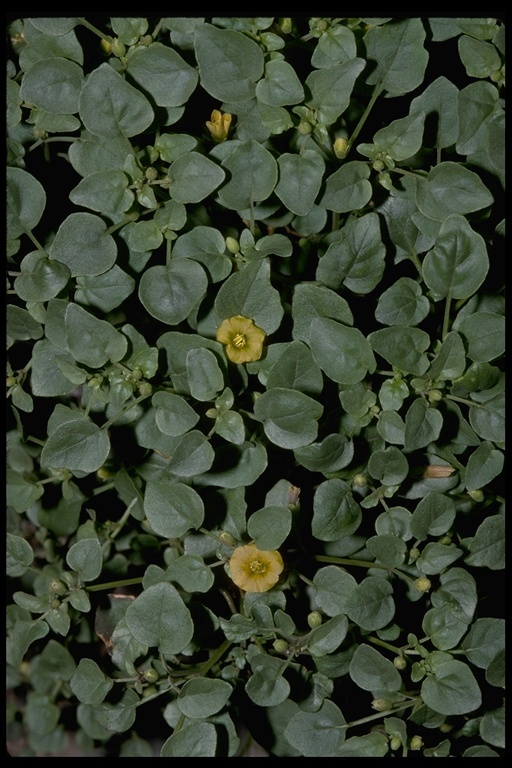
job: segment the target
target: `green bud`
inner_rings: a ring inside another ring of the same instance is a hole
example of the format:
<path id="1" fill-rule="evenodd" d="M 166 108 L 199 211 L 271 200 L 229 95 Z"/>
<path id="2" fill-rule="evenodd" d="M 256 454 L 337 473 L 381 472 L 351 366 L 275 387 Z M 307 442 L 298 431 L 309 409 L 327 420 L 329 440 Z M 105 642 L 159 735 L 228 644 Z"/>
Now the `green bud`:
<path id="1" fill-rule="evenodd" d="M 17 383 L 17 378 L 14 376 L 8 376 L 6 380 L 6 386 L 9 387 L 15 386 Z"/>
<path id="2" fill-rule="evenodd" d="M 428 592 L 432 585 L 430 580 L 426 577 L 420 577 L 414 581 L 414 585 L 416 589 L 420 592 Z"/>
<path id="3" fill-rule="evenodd" d="M 395 750 L 399 749 L 402 743 L 400 737 L 396 736 L 393 736 L 390 741 L 390 746 L 391 750 L 395 751 Z"/>
<path id="4" fill-rule="evenodd" d="M 158 174 L 157 170 L 153 167 L 148 167 L 145 172 L 146 179 L 150 180 L 148 181 L 153 181 L 157 179 L 158 175 Z"/>
<path id="5" fill-rule="evenodd" d="M 68 591 L 65 585 L 62 581 L 58 580 L 53 580 L 50 584 L 50 589 L 54 594 L 59 595 L 64 595 Z"/>
<path id="6" fill-rule="evenodd" d="M 481 503 L 484 499 L 484 495 L 482 490 L 480 489 L 476 489 L 472 490 L 469 490 L 468 493 L 471 498 L 476 502 Z"/>
<path id="7" fill-rule="evenodd" d="M 348 143 L 347 139 L 342 137 L 338 137 L 335 141 L 333 147 L 335 155 L 339 159 L 343 159 L 346 157 L 348 150 Z"/>
<path id="8" fill-rule="evenodd" d="M 152 668 L 145 670 L 144 675 L 145 680 L 150 683 L 154 683 L 158 680 L 160 676 L 156 669 Z"/>
<path id="9" fill-rule="evenodd" d="M 306 121 L 301 121 L 301 122 L 298 126 L 298 131 L 303 135 L 308 135 L 312 133 L 313 129 L 312 124 Z"/>
<path id="10" fill-rule="evenodd" d="M 226 545 L 231 547 L 235 545 L 235 540 L 231 533 L 227 531 L 224 530 L 220 532 L 219 537 L 222 543 Z"/>
<path id="11" fill-rule="evenodd" d="M 158 689 L 153 685 L 149 685 L 144 689 L 143 694 L 143 698 L 147 698 L 152 695 L 158 692 Z"/>
<path id="12" fill-rule="evenodd" d="M 406 659 L 402 656 L 396 656 L 393 661 L 393 663 L 396 669 L 401 670 L 405 669 L 407 665 Z"/>
<path id="13" fill-rule="evenodd" d="M 442 392 L 438 389 L 433 389 L 428 392 L 428 398 L 430 402 L 438 402 L 442 400 L 443 396 Z"/>
<path id="14" fill-rule="evenodd" d="M 361 473 L 359 473 L 354 476 L 353 480 L 353 484 L 357 487 L 365 487 L 367 484 L 367 479 L 365 475 Z"/>
<path id="15" fill-rule="evenodd" d="M 227 249 L 231 252 L 229 253 L 235 254 L 239 252 L 240 248 L 239 241 L 234 238 L 230 236 L 228 236 L 225 240 Z"/>
<path id="16" fill-rule="evenodd" d="M 153 40 L 153 37 L 149 34 L 141 37 L 139 42 L 143 45 L 147 47 L 152 44 Z"/>
<path id="17" fill-rule="evenodd" d="M 318 627 L 322 624 L 322 614 L 318 611 L 313 611 L 308 614 L 307 621 L 308 624 L 311 629 L 314 629 Z"/>
<path id="18" fill-rule="evenodd" d="M 112 49 L 112 45 L 111 38 L 109 39 L 102 38 L 100 44 L 100 46 L 104 53 L 109 54 L 111 53 Z"/>
<path id="19" fill-rule="evenodd" d="M 285 653 L 288 649 L 288 643 L 283 639 L 279 638 L 274 641 L 273 644 L 274 649 L 279 653 Z"/>
<path id="20" fill-rule="evenodd" d="M 373 700 L 371 704 L 372 708 L 378 711 L 387 711 L 393 708 L 393 703 L 389 700 L 385 698 L 379 698 Z"/>
<path id="21" fill-rule="evenodd" d="M 111 48 L 112 52 L 115 56 L 119 57 L 125 56 L 126 52 L 126 47 L 122 41 L 116 38 L 112 41 Z"/>
<path id="22" fill-rule="evenodd" d="M 152 385 L 148 382 L 144 381 L 139 384 L 138 389 L 139 392 L 141 396 L 147 396 L 151 395 L 153 390 Z"/>
<path id="23" fill-rule="evenodd" d="M 409 748 L 414 751 L 420 750 L 423 746 L 423 741 L 421 737 L 417 735 L 416 735 L 412 737 L 412 738 L 409 745 Z"/>
<path id="24" fill-rule="evenodd" d="M 373 163 L 373 167 L 376 171 L 380 172 L 384 170 L 385 166 L 384 162 L 380 159 L 376 159 Z"/>
<path id="25" fill-rule="evenodd" d="M 409 563 L 411 563 L 417 560 L 420 555 L 420 550 L 416 547 L 412 547 L 410 551 L 409 552 Z"/>
<path id="26" fill-rule="evenodd" d="M 451 731 L 453 727 L 450 723 L 444 722 L 439 726 L 439 730 L 444 733 L 447 733 Z"/>
<path id="27" fill-rule="evenodd" d="M 292 30 L 292 19 L 289 17 L 285 17 L 279 19 L 278 23 L 280 27 L 282 32 L 285 34 L 290 34 Z"/>

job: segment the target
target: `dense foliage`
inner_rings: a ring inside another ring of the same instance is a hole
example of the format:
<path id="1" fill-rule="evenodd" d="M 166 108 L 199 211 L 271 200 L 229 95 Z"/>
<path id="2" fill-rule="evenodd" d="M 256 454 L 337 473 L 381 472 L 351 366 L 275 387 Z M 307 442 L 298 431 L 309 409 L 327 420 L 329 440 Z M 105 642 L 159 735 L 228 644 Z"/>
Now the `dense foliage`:
<path id="1" fill-rule="evenodd" d="M 16 18 L 8 26 L 7 97 L 7 569 L 7 743 L 15 756 L 63 756 L 72 747 L 85 756 L 243 757 L 248 737 L 271 757 L 501 757 L 504 753 L 504 56 L 505 26 L 499 18 L 422 17 L 360 18 L 132 17 Z"/>

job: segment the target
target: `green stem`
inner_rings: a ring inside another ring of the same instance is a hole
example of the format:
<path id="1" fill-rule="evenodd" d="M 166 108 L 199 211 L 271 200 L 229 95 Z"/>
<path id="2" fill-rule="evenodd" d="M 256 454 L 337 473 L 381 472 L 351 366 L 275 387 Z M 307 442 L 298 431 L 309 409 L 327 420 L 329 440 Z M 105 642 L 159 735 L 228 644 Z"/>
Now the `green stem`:
<path id="1" fill-rule="evenodd" d="M 142 584 L 142 577 L 135 578 L 115 581 L 94 585 L 90 585 L 85 587 L 86 590 L 91 592 L 114 589 L 120 587 L 138 584 Z"/>
<path id="2" fill-rule="evenodd" d="M 233 642 L 226 640 L 212 655 L 204 665 L 202 665 L 197 673 L 198 676 L 205 676 L 207 673 L 217 662 L 225 653 L 229 649 Z"/>
<path id="3" fill-rule="evenodd" d="M 465 404 L 469 406 L 483 407 L 483 404 L 480 403 L 475 401 L 471 401 L 471 400 L 448 394 L 447 393 L 444 397 L 447 399 Z"/>
<path id="4" fill-rule="evenodd" d="M 342 727 L 346 728 L 355 727 L 372 721 L 380 718 L 385 717 L 391 716 L 395 713 L 416 705 L 419 700 L 415 699 L 405 703 L 391 709 L 368 716 L 349 723 L 345 726 Z"/>
<path id="5" fill-rule="evenodd" d="M 79 22 L 84 26 L 102 39 L 110 42 L 109 36 L 102 32 L 83 17 L 80 17 Z"/>
<path id="6" fill-rule="evenodd" d="M 397 569 L 389 567 L 380 563 L 347 558 L 336 557 L 336 556 L 317 555 L 313 558 L 318 561 L 343 565 L 351 565 L 360 567 L 364 567 L 368 569 L 373 568 L 379 568 L 414 583 L 414 578 L 403 572 Z"/>
<path id="7" fill-rule="evenodd" d="M 444 340 L 448 332 L 450 320 L 451 295 L 451 290 L 446 298 L 444 313 L 443 321 L 442 336 L 442 340 Z"/>
<path id="8" fill-rule="evenodd" d="M 365 110 L 348 141 L 347 150 L 347 156 L 364 125 L 376 101 L 384 89 L 383 83 L 380 83 L 375 89 Z"/>
<path id="9" fill-rule="evenodd" d="M 119 520 L 115 528 L 104 543 L 102 547 L 102 552 L 105 552 L 110 544 L 118 535 L 122 529 L 124 525 L 130 516 L 131 510 L 137 501 L 137 497 L 134 497 Z"/>

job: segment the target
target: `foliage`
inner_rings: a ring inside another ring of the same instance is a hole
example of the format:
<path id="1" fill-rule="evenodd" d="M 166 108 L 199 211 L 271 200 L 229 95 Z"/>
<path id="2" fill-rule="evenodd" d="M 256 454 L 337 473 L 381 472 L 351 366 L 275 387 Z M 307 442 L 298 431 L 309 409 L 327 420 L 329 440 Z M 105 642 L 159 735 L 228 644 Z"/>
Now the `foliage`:
<path id="1" fill-rule="evenodd" d="M 23 741 L 19 756 L 62 755 L 73 735 L 83 754 L 110 756 L 231 757 L 244 755 L 243 729 L 272 757 L 390 756 L 501 757 L 504 749 L 504 488 L 504 23 L 496 18 L 127 17 L 15 18 L 9 26 L 10 50 L 7 65 L 7 384 L 8 742 Z M 246 593 L 231 578 L 229 565 L 247 551 L 243 584 L 251 583 L 251 568 L 276 569 Z"/>

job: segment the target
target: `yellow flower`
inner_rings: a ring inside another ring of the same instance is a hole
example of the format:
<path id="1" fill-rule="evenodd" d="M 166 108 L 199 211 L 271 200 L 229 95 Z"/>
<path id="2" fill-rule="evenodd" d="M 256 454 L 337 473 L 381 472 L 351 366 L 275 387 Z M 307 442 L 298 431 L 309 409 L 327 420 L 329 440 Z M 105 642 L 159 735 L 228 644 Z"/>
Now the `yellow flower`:
<path id="1" fill-rule="evenodd" d="M 246 592 L 261 593 L 269 590 L 277 583 L 284 567 L 282 557 L 277 550 L 262 551 L 252 544 L 248 544 L 235 549 L 229 563 L 231 578 L 235 584 Z"/>
<path id="2" fill-rule="evenodd" d="M 214 140 L 219 143 L 225 141 L 227 137 L 232 119 L 232 115 L 228 113 L 222 113 L 218 110 L 213 110 L 211 117 L 211 121 L 206 121 L 206 125 Z"/>
<path id="3" fill-rule="evenodd" d="M 260 359 L 262 353 L 263 343 L 266 335 L 265 332 L 254 324 L 253 320 L 240 315 L 238 315 L 224 320 L 219 327 L 216 334 L 216 340 L 225 345 L 225 351 L 227 356 L 232 362 L 237 364 L 250 362 Z"/>

